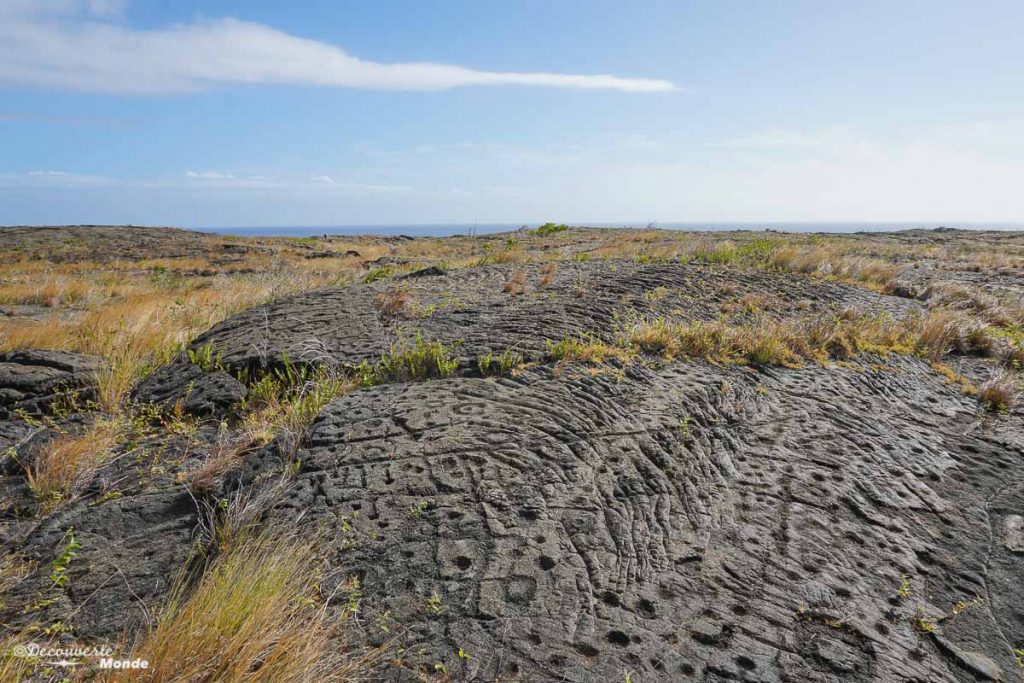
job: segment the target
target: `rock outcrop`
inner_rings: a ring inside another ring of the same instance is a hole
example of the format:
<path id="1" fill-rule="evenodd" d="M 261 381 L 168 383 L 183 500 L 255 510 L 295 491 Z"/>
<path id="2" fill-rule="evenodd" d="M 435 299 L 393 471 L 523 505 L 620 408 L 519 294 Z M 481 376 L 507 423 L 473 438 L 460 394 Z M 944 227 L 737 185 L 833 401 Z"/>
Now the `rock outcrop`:
<path id="1" fill-rule="evenodd" d="M 96 399 L 97 372 L 106 364 L 102 358 L 64 351 L 42 350 L 25 350 L 0 354 L 0 419 L 9 419 L 17 409 L 32 415 L 40 415 L 61 396 L 67 397 L 71 391 L 77 394 L 76 400 L 86 401 Z"/>

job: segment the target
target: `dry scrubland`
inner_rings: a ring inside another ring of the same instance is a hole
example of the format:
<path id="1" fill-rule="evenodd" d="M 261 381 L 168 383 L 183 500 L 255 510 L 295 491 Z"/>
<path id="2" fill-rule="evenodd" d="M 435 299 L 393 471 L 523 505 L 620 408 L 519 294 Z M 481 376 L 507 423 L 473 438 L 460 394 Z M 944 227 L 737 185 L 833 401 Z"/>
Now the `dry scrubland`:
<path id="1" fill-rule="evenodd" d="M 882 321 L 870 311 L 843 311 L 841 324 L 821 330 L 821 321 L 767 322 L 767 317 L 733 325 L 729 317 L 738 311 L 755 314 L 772 308 L 773 296 L 746 295 L 723 307 L 721 322 L 681 326 L 663 318 L 630 330 L 622 350 L 717 358 L 748 355 L 751 362 L 784 364 L 802 359 L 823 360 L 839 346 L 845 354 L 864 344 L 923 354 L 938 362 L 951 351 L 977 350 L 1004 360 L 1009 368 L 1020 366 L 1024 304 L 1018 280 L 1024 267 L 1024 237 L 994 234 L 820 235 L 765 233 L 681 233 L 651 230 L 556 230 L 509 234 L 476 238 L 240 238 L 173 232 L 166 237 L 149 230 L 150 243 L 106 244 L 83 229 L 10 239 L 0 249 L 0 304 L 6 315 L 0 319 L 0 351 L 34 348 L 60 349 L 99 355 L 111 362 L 100 383 L 100 402 L 107 411 L 118 412 L 128 389 L 138 379 L 182 351 L 193 337 L 241 310 L 293 294 L 323 287 L 378 281 L 430 266 L 458 269 L 495 264 L 546 264 L 536 286 L 543 288 L 562 260 L 629 259 L 640 263 L 682 261 L 729 269 L 756 268 L 854 284 L 882 293 L 921 298 L 929 311 L 924 316 Z M 381 313 L 428 315 L 437 302 L 415 302 L 400 285 L 378 297 Z M 514 297 L 528 292 L 524 270 L 511 273 L 502 290 Z"/>
<path id="2" fill-rule="evenodd" d="M 122 634 L 121 646 L 157 663 L 146 680 L 356 680 L 386 663 L 416 659 L 395 645 L 403 625 L 362 619 L 360 576 L 341 576 L 329 594 L 317 543 L 295 542 L 287 529 L 261 529 L 258 502 L 244 498 L 209 500 L 245 456 L 274 441 L 299 469 L 297 455 L 312 422 L 332 400 L 371 385 L 452 376 L 464 368 L 452 343 L 419 334 L 394 338 L 387 354 L 347 367 L 290 362 L 255 375 L 233 367 L 249 390 L 230 417 L 210 419 L 188 413 L 180 402 L 166 410 L 130 399 L 132 387 L 162 366 L 182 356 L 209 372 L 229 367 L 216 344 L 190 345 L 198 334 L 248 308 L 319 288 L 373 283 L 376 312 L 385 321 L 423 321 L 459 306 L 459 301 L 427 298 L 405 275 L 436 267 L 448 273 L 505 264 L 493 296 L 525 301 L 559 288 L 584 301 L 593 282 L 565 275 L 589 262 L 644 264 L 686 263 L 722 278 L 715 315 L 694 317 L 669 286 L 644 291 L 645 315 L 622 316 L 611 329 L 583 330 L 547 341 L 540 356 L 511 345 L 479 353 L 470 365 L 478 375 L 511 376 L 548 363 L 556 376 L 575 367 L 589 374 L 622 373 L 631 365 L 691 361 L 764 369 L 844 365 L 857 358 L 899 356 L 926 359 L 942 379 L 976 400 L 979 414 L 993 420 L 1016 420 L 1024 351 L 1024 235 L 946 231 L 843 235 L 759 233 L 682 233 L 653 230 L 597 230 L 548 225 L 538 230 L 470 238 L 240 238 L 143 229 L 19 229 L 0 233 L 0 351 L 56 348 L 105 358 L 93 398 L 67 392 L 43 414 L 18 417 L 49 437 L 6 476 L 23 476 L 33 499 L 3 501 L 8 519 L 43 520 L 84 499 L 95 505 L 122 495 L 116 481 L 96 486 L 98 472 L 145 444 L 152 451 L 176 456 L 152 460 L 160 476 L 174 477 L 208 512 L 192 556 L 183 559 L 173 591 L 163 605 L 149 604 L 146 627 Z M 0 586 L 5 594 L 35 572 L 51 584 L 7 621 L 7 649 L 27 639 L 58 642 L 74 632 L 74 622 L 46 621 L 46 602 L 56 601 L 81 548 L 72 529 L 47 567 L 14 551 L 0 559 Z M 728 282 L 751 272 L 781 274 L 802 282 L 843 284 L 913 303 L 897 312 L 854 306 L 828 310 L 769 291 L 749 291 Z M 53 674 L 43 662 L 9 656 L 0 663 L 0 681 Z M 422 680 L 450 680 L 453 664 L 439 661 L 409 665 Z M 425 601 L 424 610 L 442 610 L 436 592 Z M 365 631 L 378 629 L 389 637 L 369 644 Z M 468 662 L 477 654 L 459 649 L 453 662 Z M 201 454 L 199 465 L 181 466 L 194 453 Z M 76 676 L 104 678 L 83 666 Z"/>

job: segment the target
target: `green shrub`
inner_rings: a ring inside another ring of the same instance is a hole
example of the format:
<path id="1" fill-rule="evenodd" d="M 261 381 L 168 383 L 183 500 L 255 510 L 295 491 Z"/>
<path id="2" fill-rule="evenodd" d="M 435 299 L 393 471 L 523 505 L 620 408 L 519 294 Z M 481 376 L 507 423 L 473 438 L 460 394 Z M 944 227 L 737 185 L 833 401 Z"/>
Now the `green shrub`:
<path id="1" fill-rule="evenodd" d="M 557 224 L 548 222 L 542 225 L 537 228 L 536 233 L 539 236 L 543 237 L 568 230 L 569 226 L 562 224 Z"/>

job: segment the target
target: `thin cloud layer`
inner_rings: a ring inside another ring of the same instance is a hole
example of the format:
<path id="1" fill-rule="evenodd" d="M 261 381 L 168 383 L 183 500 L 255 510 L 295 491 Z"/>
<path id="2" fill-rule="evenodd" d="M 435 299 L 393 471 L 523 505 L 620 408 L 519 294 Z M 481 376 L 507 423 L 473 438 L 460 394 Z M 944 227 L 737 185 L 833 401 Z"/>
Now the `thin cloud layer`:
<path id="1" fill-rule="evenodd" d="M 536 72 L 529 73 L 480 71 L 456 65 L 432 63 L 378 63 L 351 56 L 338 46 L 294 36 L 264 25 L 229 18 L 178 25 L 161 30 L 135 30 L 121 23 L 100 19 L 100 12 L 79 9 L 75 2 L 49 3 L 47 11 L 33 11 L 21 0 L 0 0 L 0 82 L 113 93 L 152 94 L 192 92 L 227 84 L 284 84 L 383 90 L 429 91 L 472 86 L 539 86 L 584 89 L 611 89 L 630 92 L 653 92 L 674 90 L 672 82 L 656 79 Z M 100 3 L 107 10 L 111 3 Z"/>

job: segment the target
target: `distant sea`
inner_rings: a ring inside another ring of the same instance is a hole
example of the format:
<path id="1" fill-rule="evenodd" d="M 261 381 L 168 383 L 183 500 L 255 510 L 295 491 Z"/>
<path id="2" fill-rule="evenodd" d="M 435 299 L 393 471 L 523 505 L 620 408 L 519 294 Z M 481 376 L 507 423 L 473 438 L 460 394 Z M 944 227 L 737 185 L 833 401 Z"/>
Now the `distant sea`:
<path id="1" fill-rule="evenodd" d="M 538 223 L 503 223 L 469 224 L 447 223 L 443 224 L 406 224 L 260 227 L 242 226 L 195 226 L 195 229 L 223 234 L 251 236 L 280 236 L 303 237 L 326 235 L 432 236 L 439 237 L 456 235 L 489 234 L 516 230 L 522 227 L 536 228 Z M 890 223 L 870 222 L 772 222 L 686 223 L 666 222 L 662 223 L 594 223 L 578 224 L 593 227 L 657 228 L 695 231 L 772 230 L 791 232 L 828 232 L 847 233 L 861 231 L 894 231 L 918 228 L 929 229 L 944 227 L 965 229 L 1024 230 L 1024 223 L 916 223 L 894 222 Z"/>

